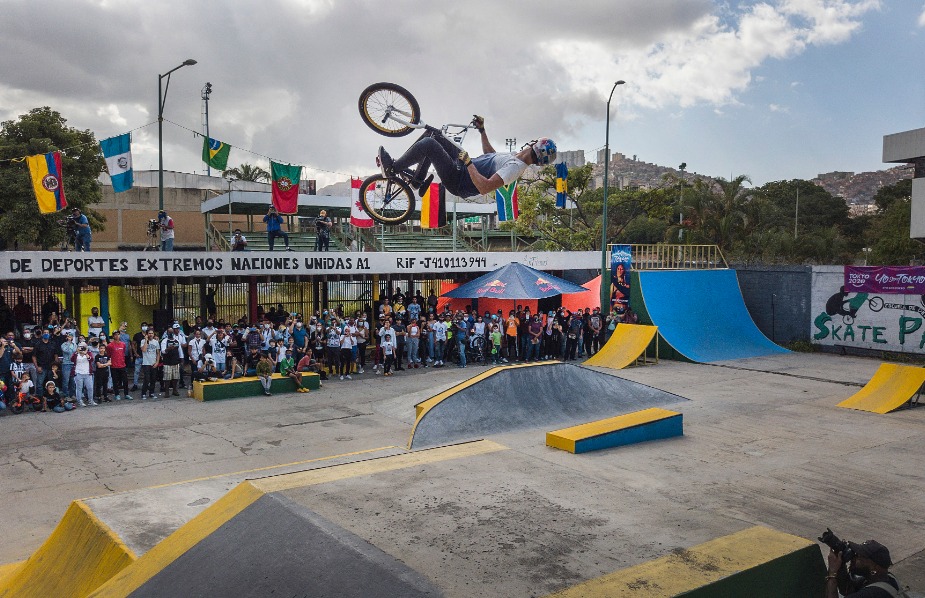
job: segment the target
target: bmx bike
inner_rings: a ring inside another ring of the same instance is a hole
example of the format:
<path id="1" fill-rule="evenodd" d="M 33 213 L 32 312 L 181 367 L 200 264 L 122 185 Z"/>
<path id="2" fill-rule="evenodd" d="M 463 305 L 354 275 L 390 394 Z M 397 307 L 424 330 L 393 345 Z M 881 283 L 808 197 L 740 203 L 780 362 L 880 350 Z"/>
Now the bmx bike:
<path id="1" fill-rule="evenodd" d="M 418 102 L 411 93 L 399 85 L 384 82 L 371 85 L 361 93 L 358 104 L 361 117 L 368 126 L 379 134 L 389 137 L 402 137 L 416 130 L 424 131 L 419 139 L 432 137 L 443 145 L 453 155 L 459 152 L 466 135 L 472 125 L 446 124 L 439 128 L 421 122 Z M 385 225 L 400 224 L 410 219 L 415 207 L 415 189 L 421 198 L 425 195 L 433 179 L 433 174 L 428 174 L 432 162 L 426 159 L 414 167 L 395 172 L 389 177 L 378 174 L 365 178 L 359 190 L 359 198 L 362 206 L 375 222 Z"/>

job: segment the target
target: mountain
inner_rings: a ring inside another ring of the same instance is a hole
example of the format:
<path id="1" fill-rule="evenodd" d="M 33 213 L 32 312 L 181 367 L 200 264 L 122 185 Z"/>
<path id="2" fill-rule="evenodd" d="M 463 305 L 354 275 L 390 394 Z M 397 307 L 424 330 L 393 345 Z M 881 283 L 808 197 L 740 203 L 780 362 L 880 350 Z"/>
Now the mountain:
<path id="1" fill-rule="evenodd" d="M 843 197 L 848 205 L 865 206 L 872 205 L 874 196 L 880 188 L 894 184 L 904 179 L 912 178 L 913 170 L 906 165 L 878 171 L 856 173 L 850 172 L 834 172 L 819 174 L 812 182 L 822 187 L 834 195 Z"/>

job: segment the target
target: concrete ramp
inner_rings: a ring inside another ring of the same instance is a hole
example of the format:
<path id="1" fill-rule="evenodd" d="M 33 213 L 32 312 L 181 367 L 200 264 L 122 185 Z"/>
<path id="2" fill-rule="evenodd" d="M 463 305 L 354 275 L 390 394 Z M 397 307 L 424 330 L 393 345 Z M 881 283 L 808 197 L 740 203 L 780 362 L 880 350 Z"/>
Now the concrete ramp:
<path id="1" fill-rule="evenodd" d="M 771 341 L 757 328 L 745 306 L 735 271 L 731 270 L 683 270 L 679 271 L 642 271 L 633 273 L 631 292 L 631 305 L 638 312 L 640 322 L 658 326 L 660 336 L 668 346 L 666 351 L 660 348 L 661 357 L 671 357 L 703 363 L 757 357 L 789 352 Z"/>
<path id="2" fill-rule="evenodd" d="M 770 598 L 797 596 L 808 598 L 823 598 L 825 566 L 817 544 L 810 540 L 762 527 L 753 527 L 686 549 L 677 549 L 669 555 L 592 580 L 554 594 L 548 598 L 574 598 L 596 596 L 632 598 L 667 598 L 678 596 L 693 598 L 725 598 L 729 597 Z"/>
<path id="3" fill-rule="evenodd" d="M 871 379 L 861 390 L 837 405 L 841 407 L 885 414 L 897 409 L 910 400 L 917 394 L 925 381 L 925 368 L 884 363 L 880 366 Z"/>
<path id="4" fill-rule="evenodd" d="M 496 367 L 417 405 L 417 417 L 408 447 L 414 449 L 445 444 L 523 429 L 574 424 L 624 414 L 650 407 L 676 403 L 687 400 L 682 397 L 647 386 L 576 365 L 561 363 L 541 363 L 510 367 Z"/>
<path id="5" fill-rule="evenodd" d="M 594 355 L 585 361 L 584 365 L 603 367 L 614 369 L 623 369 L 633 364 L 638 358 L 644 354 L 658 332 L 657 326 L 625 324 L 619 324 L 605 345 Z"/>

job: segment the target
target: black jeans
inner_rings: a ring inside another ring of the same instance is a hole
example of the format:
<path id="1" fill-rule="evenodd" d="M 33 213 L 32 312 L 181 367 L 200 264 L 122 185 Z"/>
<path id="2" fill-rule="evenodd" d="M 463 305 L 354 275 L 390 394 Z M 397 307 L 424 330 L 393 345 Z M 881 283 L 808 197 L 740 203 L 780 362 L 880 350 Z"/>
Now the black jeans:
<path id="1" fill-rule="evenodd" d="M 396 171 L 404 170 L 421 162 L 426 159 L 430 160 L 447 191 L 460 197 L 467 197 L 478 195 L 465 167 L 457 156 L 460 150 L 453 145 L 449 140 L 430 137 L 425 137 L 414 143 L 402 156 L 395 160 L 393 166 Z"/>
<path id="2" fill-rule="evenodd" d="M 274 244 L 275 238 L 280 237 L 284 239 L 286 248 L 290 247 L 289 246 L 289 234 L 281 230 L 275 230 L 273 231 L 268 231 L 267 233 L 269 249 L 270 251 L 274 251 Z"/>
<path id="3" fill-rule="evenodd" d="M 318 232 L 316 236 L 315 251 L 329 251 L 330 237 L 330 233 L 327 231 L 323 232 Z"/>

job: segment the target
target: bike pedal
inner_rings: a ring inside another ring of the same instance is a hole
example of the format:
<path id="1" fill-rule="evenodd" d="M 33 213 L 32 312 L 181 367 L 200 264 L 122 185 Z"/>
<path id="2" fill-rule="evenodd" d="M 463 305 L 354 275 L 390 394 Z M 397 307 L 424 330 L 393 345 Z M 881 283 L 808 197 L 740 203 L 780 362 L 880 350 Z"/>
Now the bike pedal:
<path id="1" fill-rule="evenodd" d="M 423 180 L 418 190 L 419 197 L 423 198 L 429 189 L 435 175 L 431 174 Z"/>

